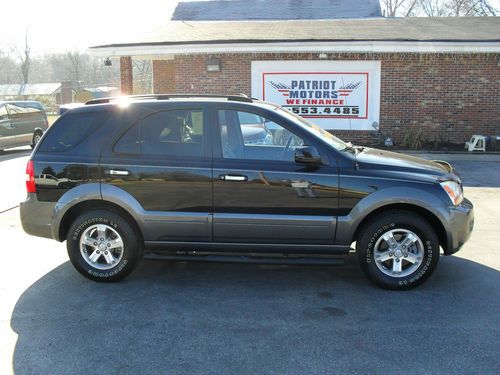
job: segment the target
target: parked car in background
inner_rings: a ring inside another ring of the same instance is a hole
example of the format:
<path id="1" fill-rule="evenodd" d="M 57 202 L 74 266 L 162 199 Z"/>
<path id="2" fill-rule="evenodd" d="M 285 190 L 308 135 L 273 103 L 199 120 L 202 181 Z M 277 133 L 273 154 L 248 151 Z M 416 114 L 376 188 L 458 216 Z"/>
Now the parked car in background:
<path id="1" fill-rule="evenodd" d="M 37 144 L 48 127 L 48 121 L 46 113 L 42 104 L 36 101 L 0 101 L 0 151 L 7 148 L 30 145 L 33 149 Z"/>

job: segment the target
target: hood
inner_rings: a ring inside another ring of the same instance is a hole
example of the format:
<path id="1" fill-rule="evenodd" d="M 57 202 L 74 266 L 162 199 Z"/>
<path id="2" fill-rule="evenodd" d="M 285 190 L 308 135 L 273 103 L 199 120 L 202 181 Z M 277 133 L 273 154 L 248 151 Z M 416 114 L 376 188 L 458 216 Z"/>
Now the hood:
<path id="1" fill-rule="evenodd" d="M 451 165 L 443 161 L 432 161 L 404 154 L 388 151 L 371 148 L 365 148 L 356 155 L 356 159 L 361 170 L 362 169 L 369 169 L 386 170 L 396 172 L 403 172 L 430 175 L 439 177 L 453 173 Z"/>

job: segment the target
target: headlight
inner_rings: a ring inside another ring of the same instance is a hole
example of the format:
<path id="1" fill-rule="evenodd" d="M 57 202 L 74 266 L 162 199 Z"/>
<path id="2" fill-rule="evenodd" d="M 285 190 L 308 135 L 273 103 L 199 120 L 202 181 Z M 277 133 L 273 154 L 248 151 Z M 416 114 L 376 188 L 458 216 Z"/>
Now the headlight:
<path id="1" fill-rule="evenodd" d="M 455 206 L 461 203 L 463 199 L 463 192 L 461 187 L 458 183 L 454 181 L 449 180 L 447 181 L 440 182 L 440 184 L 443 188 Z"/>

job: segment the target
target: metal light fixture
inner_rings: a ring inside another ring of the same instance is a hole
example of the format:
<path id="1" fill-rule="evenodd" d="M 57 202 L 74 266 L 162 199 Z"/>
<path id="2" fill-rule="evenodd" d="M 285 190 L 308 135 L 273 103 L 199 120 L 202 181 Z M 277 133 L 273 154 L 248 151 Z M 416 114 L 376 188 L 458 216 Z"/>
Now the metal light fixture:
<path id="1" fill-rule="evenodd" d="M 206 65 L 207 72 L 219 72 L 220 70 L 220 59 L 216 58 L 211 58 L 207 60 Z"/>
<path id="2" fill-rule="evenodd" d="M 104 61 L 104 66 L 112 66 L 112 62 L 110 58 L 108 56 Z"/>

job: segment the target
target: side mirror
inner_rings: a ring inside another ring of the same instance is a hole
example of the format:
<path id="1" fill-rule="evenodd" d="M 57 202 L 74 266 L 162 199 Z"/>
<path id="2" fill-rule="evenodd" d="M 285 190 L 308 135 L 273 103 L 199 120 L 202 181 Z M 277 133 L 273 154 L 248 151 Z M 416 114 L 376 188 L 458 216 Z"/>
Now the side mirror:
<path id="1" fill-rule="evenodd" d="M 296 163 L 311 164 L 319 165 L 323 163 L 320 155 L 317 149 L 313 146 L 303 146 L 296 149 L 294 158 Z"/>

